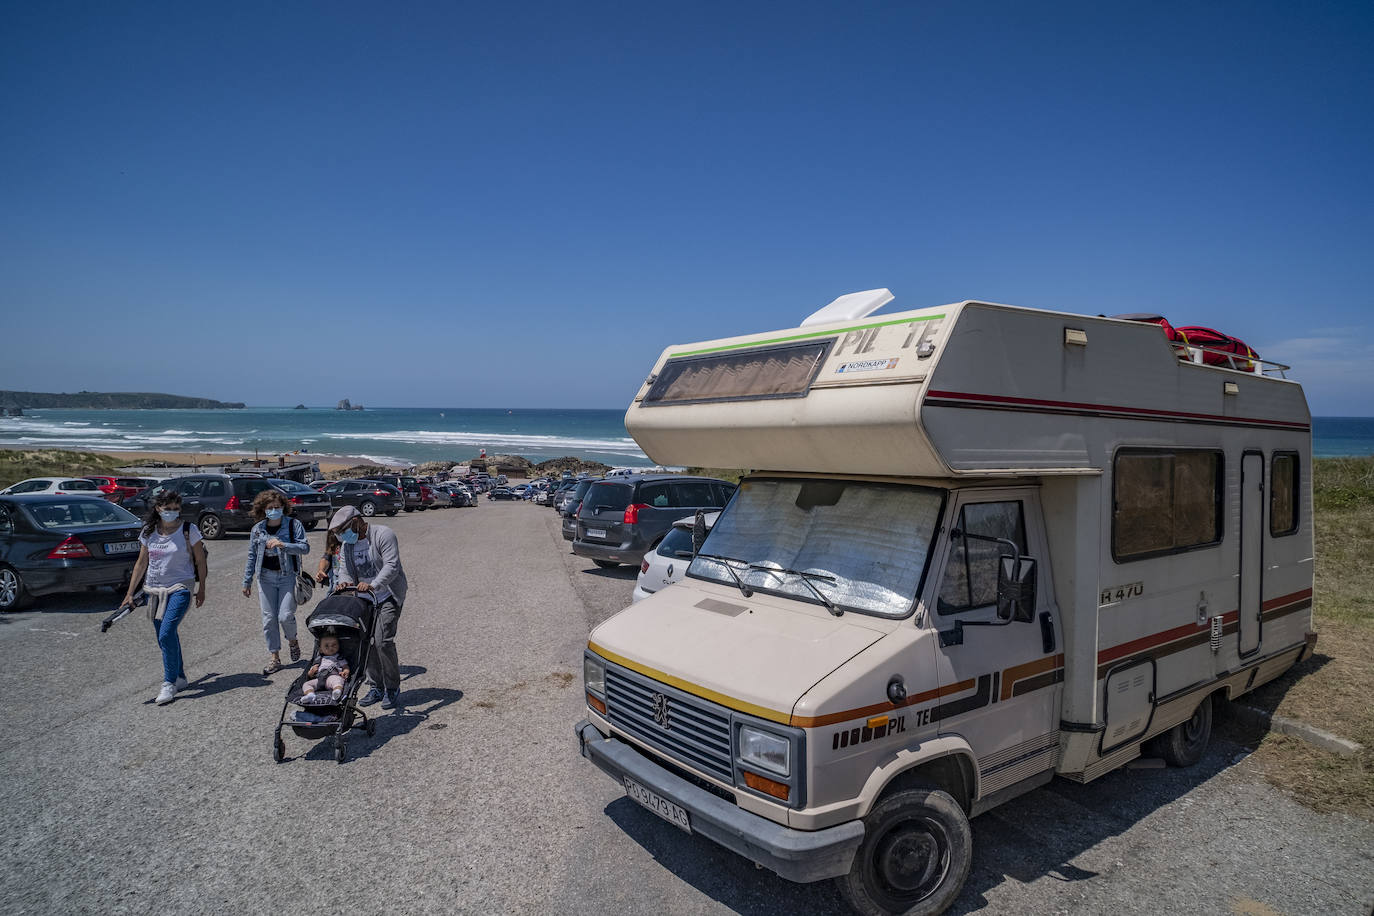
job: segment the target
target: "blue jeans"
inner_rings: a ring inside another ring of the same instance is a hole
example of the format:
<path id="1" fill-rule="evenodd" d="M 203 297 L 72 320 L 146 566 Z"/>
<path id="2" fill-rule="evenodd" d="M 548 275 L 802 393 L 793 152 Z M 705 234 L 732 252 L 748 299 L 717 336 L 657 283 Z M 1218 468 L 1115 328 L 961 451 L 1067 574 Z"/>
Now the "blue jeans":
<path id="1" fill-rule="evenodd" d="M 190 607 L 192 593 L 187 590 L 178 590 L 168 596 L 162 619 L 152 621 L 162 654 L 164 669 L 164 681 L 170 683 L 185 676 L 181 646 L 178 634 L 179 625 Z"/>
<path id="2" fill-rule="evenodd" d="M 297 637 L 296 611 L 297 607 L 294 596 L 294 589 L 296 577 L 294 570 L 287 572 L 263 570 L 258 577 L 258 592 L 262 614 L 263 631 L 269 653 L 278 653 L 281 648 L 281 633 L 290 641 L 295 641 Z"/>

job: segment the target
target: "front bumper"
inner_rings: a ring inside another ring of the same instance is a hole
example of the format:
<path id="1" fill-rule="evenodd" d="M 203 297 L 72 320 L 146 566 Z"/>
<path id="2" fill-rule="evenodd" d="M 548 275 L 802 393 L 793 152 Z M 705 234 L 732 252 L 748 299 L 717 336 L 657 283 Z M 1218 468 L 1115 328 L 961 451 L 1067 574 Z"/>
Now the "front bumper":
<path id="1" fill-rule="evenodd" d="M 819 881 L 848 874 L 864 832 L 863 822 L 856 820 L 818 831 L 800 831 L 743 810 L 665 769 L 615 737 L 605 738 L 591 721 L 583 720 L 575 727 L 581 754 L 623 786 L 624 776 L 687 810 L 693 831 L 793 882 L 804 883 Z"/>

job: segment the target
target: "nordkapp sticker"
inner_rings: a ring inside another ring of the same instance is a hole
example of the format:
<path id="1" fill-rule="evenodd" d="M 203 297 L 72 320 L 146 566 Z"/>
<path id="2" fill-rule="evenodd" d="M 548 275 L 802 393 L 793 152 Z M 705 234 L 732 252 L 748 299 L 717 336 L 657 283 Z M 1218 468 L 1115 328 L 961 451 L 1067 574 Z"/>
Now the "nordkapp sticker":
<path id="1" fill-rule="evenodd" d="M 894 358 L 884 359 L 874 359 L 849 362 L 841 365 L 836 369 L 836 373 L 888 370 L 896 367 L 899 358 Z"/>

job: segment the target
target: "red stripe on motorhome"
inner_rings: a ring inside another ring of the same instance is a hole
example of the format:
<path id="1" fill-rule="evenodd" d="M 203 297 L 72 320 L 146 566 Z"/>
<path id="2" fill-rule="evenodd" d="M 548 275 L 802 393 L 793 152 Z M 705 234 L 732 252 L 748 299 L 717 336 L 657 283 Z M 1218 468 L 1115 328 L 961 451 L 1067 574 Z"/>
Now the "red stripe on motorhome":
<path id="1" fill-rule="evenodd" d="M 1159 409 L 1049 400 L 930 389 L 927 393 L 925 404 L 929 406 L 976 407 L 1007 410 L 1032 408 L 1048 412 L 1067 412 L 1120 417 L 1130 419 L 1149 419 L 1182 422 L 1250 425 L 1298 431 L 1310 431 L 1310 425 L 1288 421 L 1163 410 Z M 940 400 L 969 403 L 940 404 Z"/>

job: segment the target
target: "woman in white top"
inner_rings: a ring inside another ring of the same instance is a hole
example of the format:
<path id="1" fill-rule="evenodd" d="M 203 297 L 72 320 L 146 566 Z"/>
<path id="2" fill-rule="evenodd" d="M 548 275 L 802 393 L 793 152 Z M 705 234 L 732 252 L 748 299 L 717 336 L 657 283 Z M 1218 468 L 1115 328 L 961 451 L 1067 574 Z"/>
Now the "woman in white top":
<path id="1" fill-rule="evenodd" d="M 131 603 L 140 581 L 148 598 L 148 615 L 154 626 L 163 659 L 164 680 L 155 702 L 159 705 L 170 703 L 177 692 L 187 686 L 178 628 L 190 605 L 193 584 L 195 605 L 200 608 L 205 598 L 206 551 L 198 527 L 180 522 L 181 500 L 179 494 L 171 492 L 159 495 L 154 501 L 139 537 L 142 547 L 131 577 L 125 603 Z"/>

